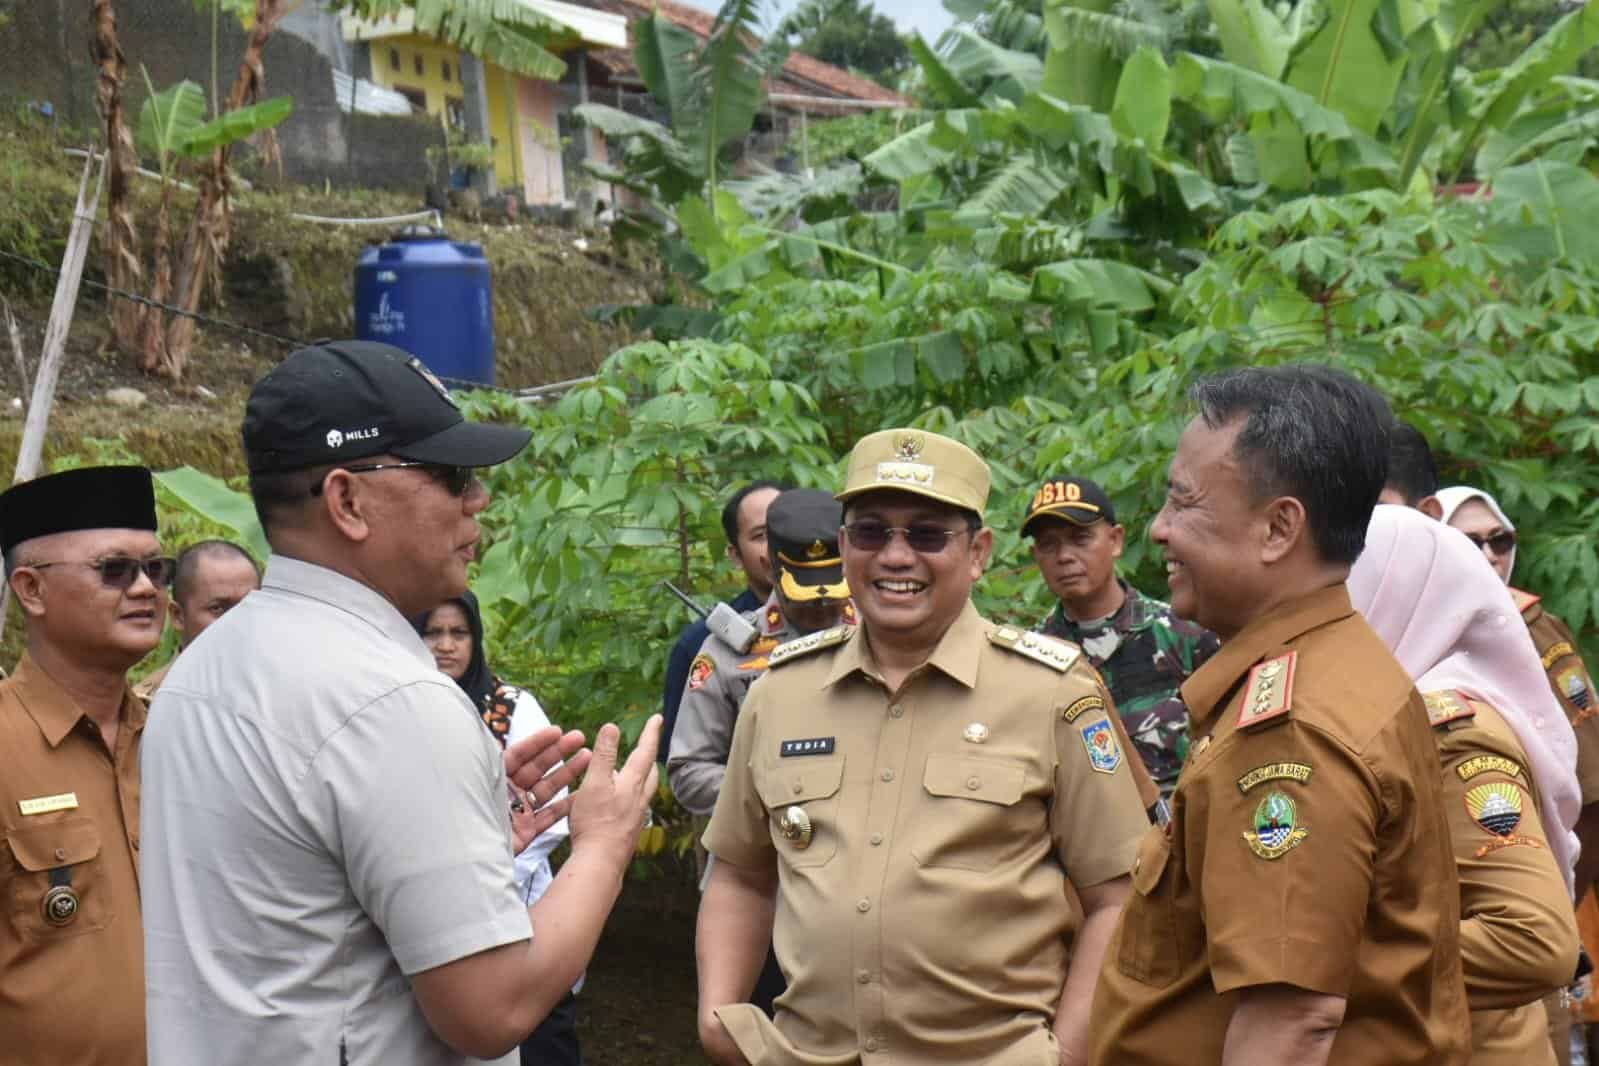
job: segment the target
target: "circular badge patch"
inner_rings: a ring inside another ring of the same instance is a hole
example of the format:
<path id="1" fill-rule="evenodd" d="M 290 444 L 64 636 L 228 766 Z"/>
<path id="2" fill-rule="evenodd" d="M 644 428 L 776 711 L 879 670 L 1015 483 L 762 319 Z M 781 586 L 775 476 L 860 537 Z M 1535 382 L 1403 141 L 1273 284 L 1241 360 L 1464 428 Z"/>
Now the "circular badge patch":
<path id="1" fill-rule="evenodd" d="M 1244 832 L 1244 839 L 1254 853 L 1261 858 L 1276 859 L 1298 846 L 1308 835 L 1308 827 L 1298 824 L 1295 804 L 1283 791 L 1273 790 L 1262 799 L 1255 812 L 1253 830 Z"/>

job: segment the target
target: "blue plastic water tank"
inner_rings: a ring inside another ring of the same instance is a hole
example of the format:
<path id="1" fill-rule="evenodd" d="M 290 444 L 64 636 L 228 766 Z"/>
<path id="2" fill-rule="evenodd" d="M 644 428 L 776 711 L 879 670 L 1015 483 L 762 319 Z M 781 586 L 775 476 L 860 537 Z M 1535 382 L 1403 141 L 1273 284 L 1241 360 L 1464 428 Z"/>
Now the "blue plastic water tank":
<path id="1" fill-rule="evenodd" d="M 413 226 L 394 234 L 389 243 L 364 250 L 354 271 L 356 336 L 360 339 L 389 343 L 416 355 L 441 378 L 492 385 L 496 379 L 490 268 L 480 245 L 453 241 L 432 227 Z"/>

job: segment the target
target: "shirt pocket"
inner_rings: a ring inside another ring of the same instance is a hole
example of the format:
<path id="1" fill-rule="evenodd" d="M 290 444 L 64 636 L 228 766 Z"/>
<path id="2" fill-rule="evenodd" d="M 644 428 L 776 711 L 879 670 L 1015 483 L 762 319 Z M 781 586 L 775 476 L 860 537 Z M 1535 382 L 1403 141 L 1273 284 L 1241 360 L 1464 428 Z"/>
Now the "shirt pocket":
<path id="1" fill-rule="evenodd" d="M 11 923 L 25 941 L 46 942 L 100 930 L 109 923 L 111 911 L 101 857 L 100 832 L 91 818 L 78 817 L 10 830 L 6 835 L 11 867 L 3 873 Z"/>
<path id="2" fill-rule="evenodd" d="M 808 756 L 781 762 L 768 768 L 758 783 L 758 790 L 768 813 L 769 829 L 773 846 L 786 864 L 797 869 L 825 865 L 837 852 L 839 840 L 839 794 L 844 772 L 844 756 L 824 759 Z"/>
<path id="3" fill-rule="evenodd" d="M 1172 869 L 1170 843 L 1162 827 L 1152 827 L 1141 842 L 1131 873 L 1132 895 L 1123 912 L 1117 960 L 1118 968 L 1123 975 L 1150 986 L 1163 987 L 1173 982 L 1180 974 L 1181 966 L 1179 928 L 1173 900 Z"/>
<path id="4" fill-rule="evenodd" d="M 922 866 L 985 872 L 1015 856 L 1047 831 L 1040 807 L 1036 834 L 1030 834 L 1021 822 L 1020 802 L 1025 792 L 1027 765 L 1021 761 L 989 756 L 934 754 L 927 756 L 923 777 L 923 793 L 915 810 L 909 850 Z"/>

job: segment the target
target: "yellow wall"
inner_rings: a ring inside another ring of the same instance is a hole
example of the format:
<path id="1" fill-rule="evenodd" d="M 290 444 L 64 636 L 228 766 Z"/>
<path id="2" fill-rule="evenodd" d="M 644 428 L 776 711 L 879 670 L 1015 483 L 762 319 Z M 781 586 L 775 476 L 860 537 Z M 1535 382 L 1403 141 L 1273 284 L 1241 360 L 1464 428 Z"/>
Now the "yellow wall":
<path id="1" fill-rule="evenodd" d="M 459 122 L 464 114 L 465 94 L 460 72 L 461 56 L 458 50 L 439 44 L 428 38 L 415 34 L 377 39 L 371 42 L 373 81 L 383 88 L 423 93 L 427 113 L 436 116 L 445 113 L 447 105 L 451 105 L 452 119 Z M 489 133 L 495 148 L 495 174 L 502 186 L 520 187 L 521 160 L 519 140 L 514 117 L 508 111 L 512 78 L 505 70 L 492 64 L 485 64 L 489 118 Z M 419 60 L 422 72 L 416 73 Z"/>

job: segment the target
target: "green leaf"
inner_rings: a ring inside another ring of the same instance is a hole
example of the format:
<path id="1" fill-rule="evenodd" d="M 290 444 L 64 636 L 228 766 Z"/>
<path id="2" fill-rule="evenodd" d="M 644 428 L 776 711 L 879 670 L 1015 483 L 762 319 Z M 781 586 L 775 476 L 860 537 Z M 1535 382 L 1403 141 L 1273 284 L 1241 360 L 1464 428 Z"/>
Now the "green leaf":
<path id="1" fill-rule="evenodd" d="M 194 129 L 182 141 L 179 150 L 182 154 L 195 158 L 202 157 L 220 148 L 243 140 L 259 132 L 277 126 L 293 112 L 293 99 L 288 96 L 277 96 L 257 104 L 227 112 L 218 118 Z"/>
<path id="2" fill-rule="evenodd" d="M 963 205 L 963 212 L 991 213 L 1006 212 L 1021 214 L 1040 214 L 1071 184 L 1069 175 L 1046 162 L 1029 154 L 1018 154 L 993 175 L 975 195 Z"/>
<path id="3" fill-rule="evenodd" d="M 1378 7 L 1395 0 L 1331 0 L 1329 17 L 1299 48 L 1289 64 L 1286 83 L 1306 93 L 1320 105 L 1340 113 L 1356 128 L 1373 135 L 1392 105 L 1405 64 L 1405 55 L 1391 58 L 1376 30 Z"/>
<path id="4" fill-rule="evenodd" d="M 1274 79 L 1281 78 L 1292 49 L 1302 28 L 1303 13 L 1314 6 L 1309 4 L 1296 5 L 1286 24 L 1260 0 L 1208 0 L 1208 9 L 1215 23 L 1223 54 L 1228 61 Z"/>
<path id="5" fill-rule="evenodd" d="M 926 122 L 910 130 L 867 155 L 862 161 L 866 167 L 889 179 L 903 182 L 932 172 L 954 157 L 956 150 L 936 144 L 934 140 L 935 126 L 934 122 Z"/>
<path id="6" fill-rule="evenodd" d="M 971 108 L 979 106 L 979 100 L 976 94 L 963 84 L 917 32 L 911 35 L 906 42 L 912 56 L 919 65 L 936 102 L 948 107 Z"/>
<path id="7" fill-rule="evenodd" d="M 675 127 L 681 127 L 689 120 L 690 106 L 694 91 L 692 77 L 698 38 L 687 29 L 653 12 L 634 22 L 631 28 L 636 42 L 633 54 L 634 62 L 651 95 L 665 108 Z"/>
<path id="8" fill-rule="evenodd" d="M 155 481 L 186 509 L 215 524 L 225 528 L 259 560 L 265 560 L 271 552 L 259 523 L 250 495 L 231 489 L 220 479 L 188 466 L 153 474 Z"/>
<path id="9" fill-rule="evenodd" d="M 695 121 L 686 140 L 703 161 L 703 172 L 714 194 L 718 179 L 717 160 L 722 147 L 748 134 L 764 101 L 763 75 L 748 42 L 755 39 L 757 0 L 728 0 L 718 13 L 693 74 Z"/>
<path id="10" fill-rule="evenodd" d="M 182 144 L 204 121 L 206 104 L 204 92 L 198 84 L 185 80 L 147 97 L 141 106 L 138 123 L 137 143 L 141 151 L 156 156 L 164 169 L 168 157 L 177 152 Z"/>
<path id="11" fill-rule="evenodd" d="M 1520 247 L 1536 256 L 1541 253 L 1583 264 L 1590 269 L 1599 269 L 1599 179 L 1583 168 L 1564 163 L 1537 160 L 1501 171 L 1494 180 L 1495 208 L 1517 218 L 1523 225 L 1511 224 L 1511 233 L 1520 235 Z"/>
<path id="12" fill-rule="evenodd" d="M 1005 48 L 963 26 L 956 26 L 945 38 L 945 67 L 954 78 L 965 86 L 980 86 L 994 82 L 994 91 L 1007 98 L 1014 100 L 1039 88 L 1043 75 L 1043 66 L 1038 57 L 1030 53 Z"/>
<path id="13" fill-rule="evenodd" d="M 1112 14 L 1116 0 L 1046 0 L 1044 6 L 1045 24 L 1051 43 L 1041 87 L 1042 91 L 1073 104 L 1085 106 L 1102 113 L 1110 110 L 1120 73 L 1121 57 L 1144 45 L 1158 47 L 1165 42 L 1144 23 Z"/>
<path id="14" fill-rule="evenodd" d="M 1125 137 L 1141 139 L 1148 148 L 1157 150 L 1164 144 L 1171 108 L 1172 74 L 1158 51 L 1143 46 L 1125 63 L 1117 88 L 1111 117 L 1117 131 Z"/>
<path id="15" fill-rule="evenodd" d="M 922 337 L 917 343 L 918 353 L 922 361 L 930 370 L 936 380 L 943 382 L 953 382 L 961 379 L 966 369 L 966 357 L 962 341 L 958 334 L 946 330 Z"/>
<path id="16" fill-rule="evenodd" d="M 1485 102 L 1474 109 L 1480 116 L 1469 145 L 1481 129 L 1501 128 L 1507 124 L 1529 94 L 1541 88 L 1556 76 L 1570 71 L 1583 56 L 1599 43 L 1599 4 L 1586 2 L 1558 21 L 1509 66 L 1502 69 L 1485 96 Z"/>
<path id="17" fill-rule="evenodd" d="M 1157 293 L 1171 290 L 1171 284 L 1128 264 L 1107 259 L 1078 259 L 1039 267 L 1034 276 L 1035 299 L 1057 304 L 1120 309 L 1127 312 L 1151 311 L 1156 305 Z"/>

